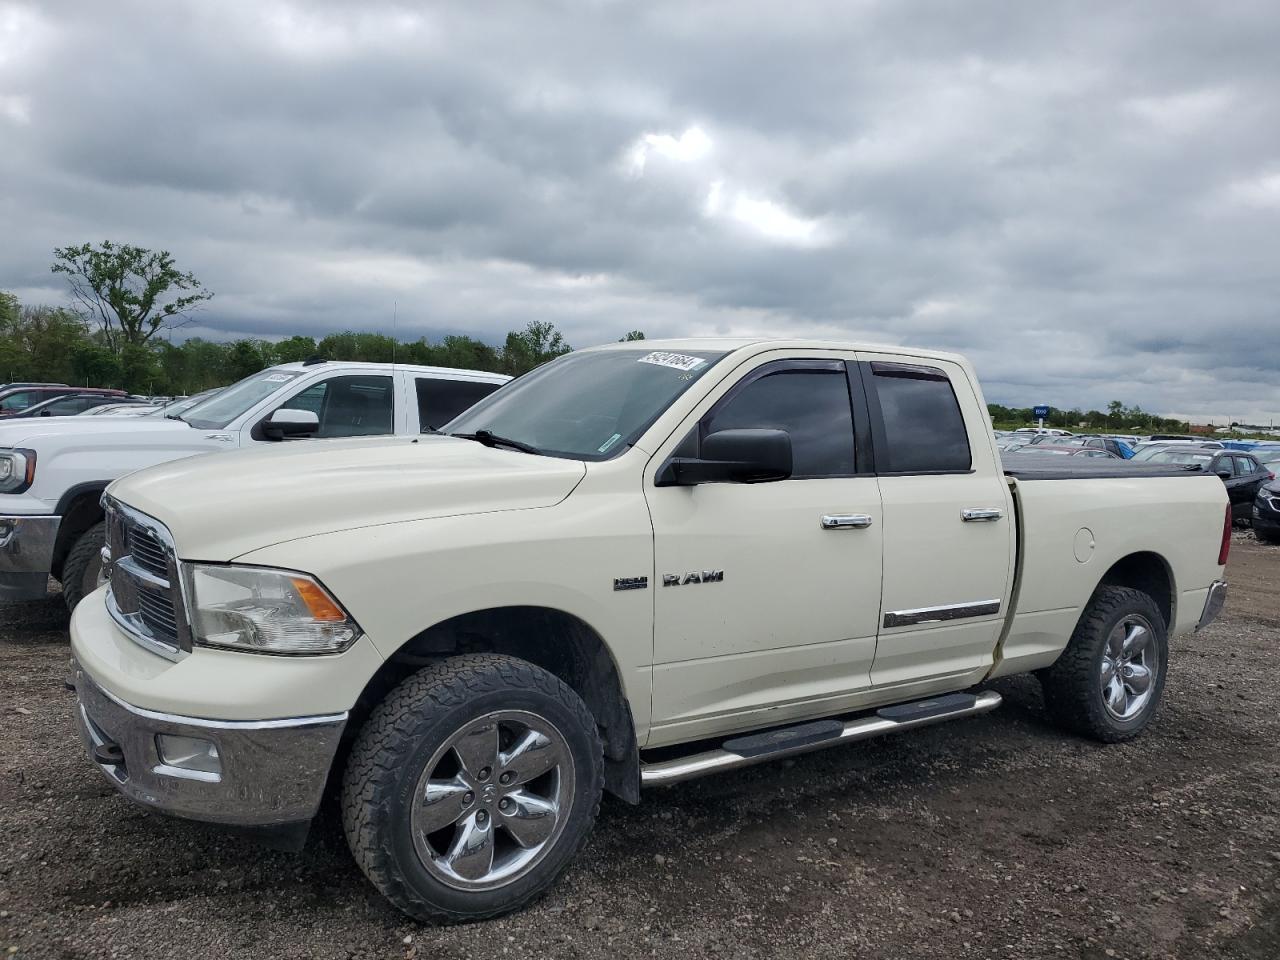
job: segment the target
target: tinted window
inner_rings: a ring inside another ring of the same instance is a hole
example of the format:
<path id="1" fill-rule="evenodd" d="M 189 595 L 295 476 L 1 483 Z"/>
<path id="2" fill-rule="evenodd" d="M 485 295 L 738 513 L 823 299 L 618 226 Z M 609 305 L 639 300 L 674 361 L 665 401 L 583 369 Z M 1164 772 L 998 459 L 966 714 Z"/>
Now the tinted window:
<path id="1" fill-rule="evenodd" d="M 315 412 L 320 422 L 316 438 L 345 437 L 391 434 L 393 426 L 393 380 L 390 376 L 355 375 L 334 377 L 309 387 L 282 405 L 283 408 Z"/>
<path id="2" fill-rule="evenodd" d="M 72 396 L 53 400 L 42 407 L 42 412 L 47 411 L 50 416 L 70 415 L 81 412 L 94 406 L 102 405 L 103 401 L 92 397 L 76 397 Z"/>
<path id="3" fill-rule="evenodd" d="M 891 363 L 871 363 L 872 385 L 883 418 L 884 432 L 883 445 L 878 437 L 876 454 L 880 472 L 964 471 L 971 468 L 971 456 L 966 429 L 958 402 L 949 380 L 939 368 Z"/>
<path id="4" fill-rule="evenodd" d="M 831 369 L 788 369 L 785 360 L 776 372 L 770 372 L 749 382 L 731 394 L 702 422 L 701 435 L 728 429 L 768 428 L 787 431 L 791 437 L 793 460 L 793 478 L 808 478 L 852 475 L 855 471 L 853 426 L 848 386 L 843 364 L 838 364 Z"/>
<path id="5" fill-rule="evenodd" d="M 500 387 L 499 383 L 419 377 L 415 380 L 420 428 L 423 432 L 439 428 Z"/>
<path id="6" fill-rule="evenodd" d="M 1249 476 L 1258 471 L 1258 467 L 1250 457 L 1238 456 L 1234 458 L 1235 462 L 1235 476 Z"/>
<path id="7" fill-rule="evenodd" d="M 19 391 L 0 398 L 0 410 L 8 412 L 15 412 L 24 410 L 35 403 L 48 399 L 51 395 L 38 391 L 28 390 L 26 391 Z"/>

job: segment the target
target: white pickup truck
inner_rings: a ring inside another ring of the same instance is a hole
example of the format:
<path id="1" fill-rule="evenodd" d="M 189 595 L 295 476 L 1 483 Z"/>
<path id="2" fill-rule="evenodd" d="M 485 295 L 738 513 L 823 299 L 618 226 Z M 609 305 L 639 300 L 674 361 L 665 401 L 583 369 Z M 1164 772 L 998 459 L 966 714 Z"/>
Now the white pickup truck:
<path id="1" fill-rule="evenodd" d="M 971 368 L 960 356 L 823 342 L 693 340 L 613 345 L 560 357 L 480 402 L 432 436 L 295 445 L 162 465 L 119 480 L 107 490 L 109 585 L 80 604 L 72 617 L 72 677 L 83 740 L 95 767 L 133 801 L 179 816 L 270 831 L 275 840 L 300 843 L 329 783 L 339 793 L 345 832 L 362 871 L 397 907 L 420 920 L 475 920 L 519 907 L 547 888 L 585 842 L 604 789 L 634 803 L 645 787 L 991 710 L 1001 702 L 986 680 L 1035 670 L 1050 714 L 1068 730 L 1109 742 L 1136 736 L 1152 719 L 1166 678 L 1169 637 L 1210 622 L 1222 606 L 1231 514 L 1218 477 L 1121 464 L 1018 463 L 1016 477 L 1002 471 L 984 402 Z"/>
<path id="2" fill-rule="evenodd" d="M 285 439 L 363 436 L 384 434 L 413 435 L 443 424 L 511 378 L 500 374 L 421 366 L 313 361 L 275 366 L 252 375 L 177 416 L 29 418 L 0 422 L 0 600 L 36 599 L 45 595 L 50 575 L 63 583 L 63 597 L 71 608 L 97 585 L 104 534 L 101 494 L 110 481 L 140 468 L 198 454 L 265 445 Z"/>

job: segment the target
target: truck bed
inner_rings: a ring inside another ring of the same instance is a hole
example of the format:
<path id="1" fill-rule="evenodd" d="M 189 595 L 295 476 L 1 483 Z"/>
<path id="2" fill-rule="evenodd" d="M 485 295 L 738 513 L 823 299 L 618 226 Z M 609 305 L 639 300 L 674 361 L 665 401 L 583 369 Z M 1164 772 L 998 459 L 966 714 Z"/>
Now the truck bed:
<path id="1" fill-rule="evenodd" d="M 1016 453 L 1002 458 L 1003 473 L 1020 481 L 1057 480 L 1146 478 L 1165 477 L 1204 477 L 1204 470 L 1177 465 L 1151 464 L 1089 457 L 1026 453 Z"/>

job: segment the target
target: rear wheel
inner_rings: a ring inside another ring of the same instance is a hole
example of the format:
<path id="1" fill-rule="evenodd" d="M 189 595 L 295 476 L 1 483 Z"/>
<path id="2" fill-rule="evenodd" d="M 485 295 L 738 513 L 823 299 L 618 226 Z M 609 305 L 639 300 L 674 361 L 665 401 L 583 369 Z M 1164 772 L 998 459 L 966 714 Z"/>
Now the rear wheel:
<path id="1" fill-rule="evenodd" d="M 64 562 L 62 574 L 63 598 L 69 610 L 73 610 L 82 599 L 97 588 L 102 569 L 101 552 L 105 544 L 105 523 L 99 522 L 83 533 L 73 546 Z"/>
<path id="2" fill-rule="evenodd" d="M 1118 742 L 1136 737 L 1150 723 L 1162 693 L 1168 661 L 1167 631 L 1160 611 L 1149 595 L 1131 588 L 1106 586 L 1098 588 L 1059 660 L 1039 674 L 1049 715 L 1065 729 L 1106 742 Z"/>
<path id="3" fill-rule="evenodd" d="M 602 790 L 602 747 L 592 716 L 575 692 L 553 675 L 523 660 L 498 655 L 470 655 L 446 659 L 409 677 L 376 708 L 357 736 L 344 776 L 342 800 L 344 829 L 354 856 L 368 878 L 396 907 L 419 920 L 453 922 L 483 919 L 521 908 L 550 886 L 583 844 L 594 822 Z"/>

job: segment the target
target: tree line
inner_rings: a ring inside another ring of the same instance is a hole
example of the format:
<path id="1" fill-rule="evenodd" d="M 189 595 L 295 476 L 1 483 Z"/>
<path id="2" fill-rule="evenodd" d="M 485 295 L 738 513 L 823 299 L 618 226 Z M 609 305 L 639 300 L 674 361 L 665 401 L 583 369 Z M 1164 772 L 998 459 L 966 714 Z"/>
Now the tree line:
<path id="1" fill-rule="evenodd" d="M 523 330 L 511 331 L 499 346 L 468 336 L 450 335 L 433 342 L 425 338 L 405 342 L 377 333 L 347 331 L 322 337 L 294 336 L 276 342 L 250 338 L 221 342 L 192 337 L 178 344 L 155 338 L 143 343 L 120 342 L 114 346 L 78 312 L 59 307 L 22 305 L 14 295 L 0 290 L 0 377 L 5 381 L 61 382 L 77 386 L 114 387 L 145 395 L 181 395 L 231 383 L 274 364 L 323 357 L 330 360 L 392 362 L 465 368 L 519 375 L 572 349 L 551 323 L 532 321 Z"/>
<path id="2" fill-rule="evenodd" d="M 1186 432 L 1191 426 L 1186 422 L 1149 413 L 1137 406 L 1129 407 L 1120 401 L 1110 401 L 1106 411 L 1051 408 L 1045 426 L 1078 431 L 1083 423 L 1085 429 L 1104 431 L 1148 433 L 1157 432 Z M 1015 408 L 989 402 L 988 409 L 994 424 L 998 427 L 1028 426 L 1036 423 L 1033 407 Z"/>
<path id="3" fill-rule="evenodd" d="M 426 337 L 406 342 L 378 333 L 345 331 L 320 338 L 297 335 L 278 341 L 249 338 L 222 343 L 193 337 L 175 345 L 158 334 L 190 323 L 192 311 L 215 296 L 190 272 L 179 269 L 170 253 L 110 242 L 55 248 L 52 271 L 66 278 L 75 308 L 21 304 L 15 295 L 0 290 L 0 376 L 6 381 L 50 381 L 82 386 L 114 387 L 149 395 L 181 395 L 231 383 L 274 364 L 320 357 L 337 361 L 398 362 L 491 371 L 517 376 L 573 349 L 552 323 L 533 320 L 496 346 L 466 335 L 450 335 L 432 343 Z M 1188 430 L 1189 425 L 1113 401 L 1106 410 L 1052 409 L 1046 423 L 1052 427 L 1145 431 Z M 1033 409 L 987 405 L 996 426 L 1019 426 L 1033 423 Z M 621 340 L 644 340 L 642 331 L 629 331 Z"/>

